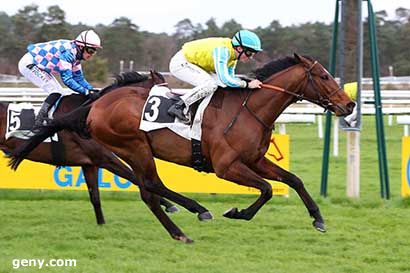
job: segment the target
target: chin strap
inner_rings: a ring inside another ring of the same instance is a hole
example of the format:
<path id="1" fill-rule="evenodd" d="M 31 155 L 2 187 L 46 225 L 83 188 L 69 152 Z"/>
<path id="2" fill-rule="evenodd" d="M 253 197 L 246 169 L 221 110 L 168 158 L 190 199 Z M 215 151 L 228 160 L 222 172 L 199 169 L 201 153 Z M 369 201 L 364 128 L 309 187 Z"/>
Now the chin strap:
<path id="1" fill-rule="evenodd" d="M 85 47 L 80 47 L 80 46 L 76 44 L 77 51 L 76 58 L 76 59 L 80 60 L 84 60 L 83 56 L 84 50 L 85 52 Z"/>

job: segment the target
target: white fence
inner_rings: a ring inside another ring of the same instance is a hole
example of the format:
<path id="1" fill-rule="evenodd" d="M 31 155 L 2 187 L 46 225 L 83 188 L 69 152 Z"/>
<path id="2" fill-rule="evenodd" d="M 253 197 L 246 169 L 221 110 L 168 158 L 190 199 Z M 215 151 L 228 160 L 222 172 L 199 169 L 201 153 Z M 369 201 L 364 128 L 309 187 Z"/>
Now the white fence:
<path id="1" fill-rule="evenodd" d="M 277 123 L 279 126 L 279 133 L 285 133 L 286 131 L 285 123 L 304 123 L 309 124 L 318 123 L 318 134 L 319 138 L 323 138 L 323 127 L 322 122 L 324 110 L 320 107 L 306 101 L 302 101 L 292 105 L 286 109 L 282 115 L 278 118 Z M 382 90 L 381 97 L 383 108 L 383 113 L 389 116 L 389 125 L 391 125 L 393 120 L 392 115 L 410 115 L 410 90 Z M 28 102 L 39 106 L 44 100 L 46 96 L 45 92 L 38 88 L 0 88 L 0 101 L 11 102 Z M 362 114 L 367 115 L 373 115 L 375 112 L 374 104 L 371 103 L 374 101 L 373 90 L 363 90 L 361 95 L 362 107 Z"/>

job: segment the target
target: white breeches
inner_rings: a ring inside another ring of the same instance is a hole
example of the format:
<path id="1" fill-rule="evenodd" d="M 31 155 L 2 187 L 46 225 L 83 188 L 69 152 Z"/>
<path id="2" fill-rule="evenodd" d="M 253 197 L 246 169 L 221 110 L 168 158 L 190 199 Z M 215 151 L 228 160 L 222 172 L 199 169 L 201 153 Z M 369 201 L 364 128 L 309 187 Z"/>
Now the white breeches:
<path id="1" fill-rule="evenodd" d="M 200 67 L 187 61 L 183 53 L 180 49 L 172 58 L 169 65 L 170 71 L 172 75 L 181 80 L 195 86 L 193 89 L 184 94 L 181 98 L 187 106 L 189 106 L 200 99 L 212 94 L 217 90 L 218 86 L 218 81 L 216 75 L 208 73 Z"/>
<path id="2" fill-rule="evenodd" d="M 49 94 L 54 93 L 59 93 L 63 95 L 73 93 L 70 91 L 65 91 L 59 83 L 54 76 L 40 69 L 36 66 L 34 66 L 30 69 L 26 66 L 34 63 L 33 58 L 30 53 L 26 53 L 19 61 L 18 66 L 20 73 L 27 79 L 33 83 L 33 84 L 42 89 Z"/>

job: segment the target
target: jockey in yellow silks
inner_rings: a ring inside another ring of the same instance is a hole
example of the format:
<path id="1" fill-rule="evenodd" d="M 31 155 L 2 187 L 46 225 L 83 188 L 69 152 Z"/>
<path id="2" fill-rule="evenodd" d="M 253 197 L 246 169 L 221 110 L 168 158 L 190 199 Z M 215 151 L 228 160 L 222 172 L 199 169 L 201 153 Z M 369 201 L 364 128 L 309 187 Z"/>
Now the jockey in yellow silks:
<path id="1" fill-rule="evenodd" d="M 235 76 L 235 68 L 238 61 L 246 62 L 252 58 L 258 52 L 262 51 L 260 38 L 254 33 L 247 30 L 241 30 L 235 34 L 233 38 L 226 38 L 216 37 L 197 40 L 185 43 L 180 51 L 173 56 L 170 62 L 170 72 L 177 78 L 194 86 L 195 87 L 180 97 L 180 100 L 169 108 L 168 113 L 184 122 L 189 122 L 187 115 L 190 105 L 216 91 L 219 85 L 237 88 L 260 88 L 261 82 L 256 79 L 248 82 Z"/>

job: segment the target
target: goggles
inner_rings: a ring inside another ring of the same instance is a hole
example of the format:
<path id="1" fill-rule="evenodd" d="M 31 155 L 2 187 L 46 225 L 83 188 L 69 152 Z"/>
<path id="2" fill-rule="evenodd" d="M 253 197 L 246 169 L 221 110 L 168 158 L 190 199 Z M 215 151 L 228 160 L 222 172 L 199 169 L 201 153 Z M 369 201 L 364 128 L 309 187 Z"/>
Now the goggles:
<path id="1" fill-rule="evenodd" d="M 257 52 L 257 51 L 247 48 L 244 48 L 244 53 L 248 58 L 252 58 Z"/>
<path id="2" fill-rule="evenodd" d="M 92 47 L 85 47 L 85 51 L 89 54 L 92 55 L 96 53 L 97 51 L 97 49 Z"/>

